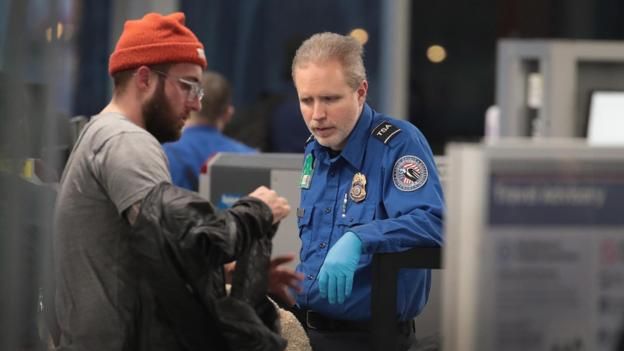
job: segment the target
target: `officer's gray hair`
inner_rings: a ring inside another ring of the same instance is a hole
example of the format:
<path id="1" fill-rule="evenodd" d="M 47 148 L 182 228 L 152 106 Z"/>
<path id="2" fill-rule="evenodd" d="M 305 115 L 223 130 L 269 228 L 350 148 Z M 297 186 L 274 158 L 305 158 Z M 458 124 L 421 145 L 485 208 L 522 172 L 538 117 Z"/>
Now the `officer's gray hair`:
<path id="1" fill-rule="evenodd" d="M 356 39 L 352 37 L 329 32 L 315 34 L 303 42 L 296 52 L 291 68 L 291 72 L 294 80 L 296 68 L 309 63 L 323 63 L 332 60 L 337 60 L 342 64 L 347 84 L 355 90 L 357 89 L 362 81 L 366 79 L 366 73 L 363 61 L 363 47 Z"/>

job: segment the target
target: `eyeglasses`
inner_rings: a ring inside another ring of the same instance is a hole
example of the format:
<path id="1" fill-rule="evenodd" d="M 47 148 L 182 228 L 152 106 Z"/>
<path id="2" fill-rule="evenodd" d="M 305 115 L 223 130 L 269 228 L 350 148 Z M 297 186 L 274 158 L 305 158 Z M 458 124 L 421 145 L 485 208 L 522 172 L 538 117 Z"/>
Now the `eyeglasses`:
<path id="1" fill-rule="evenodd" d="M 200 83 L 186 79 L 178 77 L 179 78 L 170 77 L 165 73 L 161 71 L 152 69 L 152 71 L 166 79 L 171 78 L 176 80 L 182 84 L 184 90 L 187 91 L 187 101 L 195 101 L 197 98 L 200 102 L 203 98 L 204 94 L 204 90 L 200 85 Z"/>

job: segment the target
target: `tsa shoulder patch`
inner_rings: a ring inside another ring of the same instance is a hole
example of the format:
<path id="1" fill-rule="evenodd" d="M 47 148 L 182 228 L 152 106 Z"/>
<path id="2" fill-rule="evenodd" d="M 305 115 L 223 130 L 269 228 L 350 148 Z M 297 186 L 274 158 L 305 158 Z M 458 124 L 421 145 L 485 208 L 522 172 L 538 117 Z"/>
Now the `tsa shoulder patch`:
<path id="1" fill-rule="evenodd" d="M 402 130 L 387 121 L 384 121 L 374 128 L 371 134 L 385 144 L 386 144 L 396 135 Z"/>
<path id="2" fill-rule="evenodd" d="M 393 169 L 393 180 L 394 184 L 399 190 L 408 192 L 416 190 L 422 187 L 426 182 L 428 178 L 428 170 L 424 162 L 418 157 L 411 155 L 404 155 L 395 162 Z"/>

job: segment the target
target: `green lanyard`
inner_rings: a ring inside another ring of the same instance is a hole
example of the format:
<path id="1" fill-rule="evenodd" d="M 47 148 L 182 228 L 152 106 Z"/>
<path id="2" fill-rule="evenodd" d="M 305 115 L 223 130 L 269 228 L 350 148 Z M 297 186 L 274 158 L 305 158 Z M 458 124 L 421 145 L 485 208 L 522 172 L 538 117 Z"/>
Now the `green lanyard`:
<path id="1" fill-rule="evenodd" d="M 309 189 L 310 187 L 311 182 L 313 173 L 313 168 L 314 158 L 312 154 L 311 153 L 307 155 L 306 156 L 304 162 L 300 184 L 300 187 L 304 189 Z"/>

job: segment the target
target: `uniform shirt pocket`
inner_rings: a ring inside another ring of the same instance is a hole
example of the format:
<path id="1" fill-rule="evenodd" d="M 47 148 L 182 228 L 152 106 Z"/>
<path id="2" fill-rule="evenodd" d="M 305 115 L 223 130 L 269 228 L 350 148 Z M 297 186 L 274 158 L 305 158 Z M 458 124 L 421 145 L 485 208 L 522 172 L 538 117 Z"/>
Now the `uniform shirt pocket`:
<path id="1" fill-rule="evenodd" d="M 298 208 L 297 213 L 297 223 L 299 232 L 299 236 L 301 240 L 300 257 L 301 259 L 305 256 L 312 239 L 312 233 L 311 229 L 312 225 L 312 217 L 314 210 L 314 206 L 308 207 L 302 207 Z"/>
<path id="2" fill-rule="evenodd" d="M 337 221 L 338 225 L 346 227 L 351 227 L 363 224 L 367 224 L 373 220 L 375 215 L 375 207 L 371 205 L 364 205 L 354 204 L 348 208 L 344 215 L 340 215 Z"/>
<path id="3" fill-rule="evenodd" d="M 303 227 L 309 226 L 312 216 L 312 214 L 314 207 L 301 207 L 297 209 L 297 223 L 300 231 Z"/>

